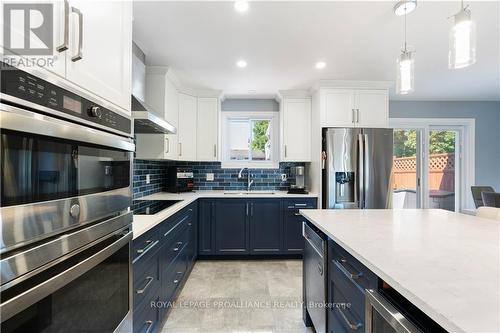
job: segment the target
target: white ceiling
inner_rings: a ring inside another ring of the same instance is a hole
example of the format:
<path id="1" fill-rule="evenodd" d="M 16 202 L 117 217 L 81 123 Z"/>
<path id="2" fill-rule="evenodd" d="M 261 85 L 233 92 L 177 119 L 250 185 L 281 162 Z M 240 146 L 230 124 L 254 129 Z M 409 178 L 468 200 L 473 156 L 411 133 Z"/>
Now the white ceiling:
<path id="1" fill-rule="evenodd" d="M 245 95 L 250 90 L 256 90 L 257 95 L 275 95 L 278 90 L 297 89 L 309 89 L 318 79 L 357 80 L 381 80 L 394 81 L 396 77 L 395 62 L 403 43 L 403 17 L 395 17 L 392 8 L 395 2 L 282 2 L 250 2 L 250 10 L 243 14 L 234 11 L 232 2 L 195 2 L 142 1 L 134 3 L 134 40 L 145 51 L 148 65 L 170 65 L 181 81 L 196 89 L 222 89 L 226 95 Z M 448 45 L 448 31 L 452 21 L 446 19 L 458 11 L 460 1 L 446 2 L 419 1 L 417 10 L 408 15 L 408 42 L 416 52 L 415 75 L 415 93 L 402 97 L 391 92 L 391 99 L 418 100 L 500 100 L 500 2 L 471 2 L 472 16 L 477 28 L 477 63 L 465 69 L 451 70 L 447 69 Z M 326 61 L 327 67 L 320 71 L 313 66 L 318 60 Z M 249 66 L 243 69 L 235 66 L 237 59 L 245 59 Z"/>

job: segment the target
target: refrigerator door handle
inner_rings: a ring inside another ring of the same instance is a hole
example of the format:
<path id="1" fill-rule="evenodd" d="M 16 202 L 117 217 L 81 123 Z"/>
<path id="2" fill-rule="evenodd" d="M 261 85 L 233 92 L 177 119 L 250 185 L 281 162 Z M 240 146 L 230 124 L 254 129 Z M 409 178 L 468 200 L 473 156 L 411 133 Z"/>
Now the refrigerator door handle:
<path id="1" fill-rule="evenodd" d="M 371 171 L 370 173 L 371 168 L 370 153 L 370 148 L 369 135 L 365 134 L 364 135 L 364 149 L 363 147 L 364 157 L 363 156 L 364 164 L 363 176 L 364 184 L 364 207 L 362 208 L 366 208 L 366 193 L 368 190 L 368 184 L 372 184 L 370 182 Z M 371 201 L 367 204 L 372 205 Z"/>
<path id="2" fill-rule="evenodd" d="M 358 187 L 358 197 L 359 207 L 360 209 L 364 208 L 364 190 L 365 192 L 364 186 L 365 182 L 364 177 L 365 170 L 364 165 L 364 147 L 365 149 L 364 140 L 364 135 L 359 133 L 358 138 L 358 175 L 357 179 Z"/>

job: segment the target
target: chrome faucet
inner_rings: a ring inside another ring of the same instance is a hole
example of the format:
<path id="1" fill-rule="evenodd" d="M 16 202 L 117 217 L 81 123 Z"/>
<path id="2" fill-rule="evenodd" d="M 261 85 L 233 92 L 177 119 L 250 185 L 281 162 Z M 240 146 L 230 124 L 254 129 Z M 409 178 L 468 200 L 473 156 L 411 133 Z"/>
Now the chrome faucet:
<path id="1" fill-rule="evenodd" d="M 242 179 L 243 177 L 243 171 L 246 169 L 247 171 L 247 191 L 250 191 L 251 186 L 254 182 L 254 181 L 251 177 L 250 169 L 246 168 L 242 168 L 241 168 L 238 175 L 238 179 Z"/>

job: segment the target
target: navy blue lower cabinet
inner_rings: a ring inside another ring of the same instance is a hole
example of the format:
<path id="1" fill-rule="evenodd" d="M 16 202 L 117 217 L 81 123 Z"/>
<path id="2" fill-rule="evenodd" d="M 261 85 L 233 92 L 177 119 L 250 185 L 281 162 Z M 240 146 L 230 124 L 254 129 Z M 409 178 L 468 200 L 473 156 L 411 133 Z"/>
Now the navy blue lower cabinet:
<path id="1" fill-rule="evenodd" d="M 328 319 L 329 332 L 334 333 L 341 332 L 364 331 L 365 289 L 377 289 L 378 280 L 377 276 L 331 239 L 328 246 L 329 270 L 329 302 L 336 304 L 329 311 Z"/>
<path id="2" fill-rule="evenodd" d="M 283 231 L 284 236 L 283 247 L 283 253 L 288 254 L 302 254 L 304 247 L 304 240 L 302 234 L 302 224 L 306 219 L 298 213 L 300 209 L 316 209 L 316 199 L 306 198 L 300 198 L 298 199 L 283 199 L 283 206 L 284 224 Z"/>
<path id="3" fill-rule="evenodd" d="M 198 255 L 211 255 L 215 254 L 215 200 L 207 199 L 200 199 L 198 205 Z"/>
<path id="4" fill-rule="evenodd" d="M 242 255 L 249 254 L 249 228 L 248 224 L 250 211 L 250 206 L 248 201 L 243 199 L 222 199 L 216 200 L 215 209 L 215 234 L 216 254 L 231 255 Z"/>
<path id="5" fill-rule="evenodd" d="M 282 225 L 281 200 L 277 199 L 257 199 L 249 201 L 250 208 L 250 218 L 249 222 L 250 232 L 250 254 L 279 254 L 282 247 Z"/>

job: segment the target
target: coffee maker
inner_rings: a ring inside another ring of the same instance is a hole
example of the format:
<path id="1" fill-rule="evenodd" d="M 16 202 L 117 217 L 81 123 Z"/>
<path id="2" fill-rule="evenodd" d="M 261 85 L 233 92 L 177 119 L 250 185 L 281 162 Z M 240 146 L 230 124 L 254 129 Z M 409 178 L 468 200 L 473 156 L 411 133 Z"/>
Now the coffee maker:
<path id="1" fill-rule="evenodd" d="M 291 173 L 295 178 L 295 184 L 292 184 L 288 192 L 290 194 L 307 194 L 308 192 L 306 191 L 305 184 L 305 167 L 303 166 L 296 166 L 291 168 Z"/>

